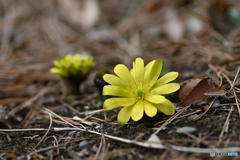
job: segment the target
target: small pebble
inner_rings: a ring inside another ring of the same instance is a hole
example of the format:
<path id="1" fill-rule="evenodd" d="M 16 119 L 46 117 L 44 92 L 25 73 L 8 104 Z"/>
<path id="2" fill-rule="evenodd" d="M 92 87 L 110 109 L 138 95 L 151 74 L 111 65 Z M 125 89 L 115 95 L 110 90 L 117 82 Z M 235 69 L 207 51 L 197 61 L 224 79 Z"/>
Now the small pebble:
<path id="1" fill-rule="evenodd" d="M 152 134 L 148 140 L 148 142 L 159 142 L 160 140 L 158 136 L 154 134 Z"/>
<path id="2" fill-rule="evenodd" d="M 211 108 L 215 108 L 219 107 L 220 103 L 219 100 L 215 100 Z"/>
<path id="3" fill-rule="evenodd" d="M 52 155 L 53 151 L 54 150 L 50 150 L 45 153 L 49 156 Z"/>
<path id="4" fill-rule="evenodd" d="M 177 131 L 177 133 L 192 133 L 196 131 L 196 128 L 192 127 L 181 127 L 183 128 L 178 128 Z"/>
<path id="5" fill-rule="evenodd" d="M 73 160 L 80 160 L 79 155 L 76 153 L 78 152 L 70 151 L 67 153 L 73 158 L 75 159 Z"/>
<path id="6" fill-rule="evenodd" d="M 89 106 L 84 106 L 84 110 L 89 110 Z"/>
<path id="7" fill-rule="evenodd" d="M 85 147 L 83 150 L 76 154 L 81 157 L 82 156 L 89 155 L 89 153 L 87 149 Z"/>
<path id="8" fill-rule="evenodd" d="M 168 127 L 164 127 L 160 130 L 162 131 L 165 131 Z M 158 131 L 156 130 L 160 129 L 155 127 L 151 129 L 155 130 L 153 131 Z"/>
<path id="9" fill-rule="evenodd" d="M 84 148 L 86 147 L 88 143 L 87 140 L 84 140 L 79 143 L 79 147 Z"/>
<path id="10" fill-rule="evenodd" d="M 92 151 L 97 152 L 98 148 L 96 145 L 96 144 L 92 147 Z"/>

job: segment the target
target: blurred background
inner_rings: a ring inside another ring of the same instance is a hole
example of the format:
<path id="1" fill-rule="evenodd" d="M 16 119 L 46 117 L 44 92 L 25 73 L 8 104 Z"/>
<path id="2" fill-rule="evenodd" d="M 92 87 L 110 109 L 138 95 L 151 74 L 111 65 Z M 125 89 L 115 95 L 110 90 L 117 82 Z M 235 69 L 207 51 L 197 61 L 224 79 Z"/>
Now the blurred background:
<path id="1" fill-rule="evenodd" d="M 235 76 L 237 66 L 240 64 L 239 44 L 240 36 L 240 4 L 238 0 L 178 0 L 174 1 L 164 0 L 65 0 L 50 0 L 46 1 L 32 0 L 0 0 L 0 96 L 2 104 L 8 104 L 13 101 L 17 103 L 23 102 L 26 97 L 34 95 L 51 80 L 58 81 L 59 77 L 49 73 L 49 69 L 53 66 L 52 61 L 63 54 L 74 53 L 79 53 L 93 56 L 96 63 L 94 70 L 90 75 L 90 79 L 93 78 L 98 69 L 112 69 L 117 63 L 123 63 L 130 68 L 133 60 L 137 57 L 142 57 L 146 63 L 154 59 L 161 58 L 164 63 L 163 73 L 170 71 L 179 71 L 181 80 L 217 73 L 212 71 L 225 70 L 230 78 Z"/>

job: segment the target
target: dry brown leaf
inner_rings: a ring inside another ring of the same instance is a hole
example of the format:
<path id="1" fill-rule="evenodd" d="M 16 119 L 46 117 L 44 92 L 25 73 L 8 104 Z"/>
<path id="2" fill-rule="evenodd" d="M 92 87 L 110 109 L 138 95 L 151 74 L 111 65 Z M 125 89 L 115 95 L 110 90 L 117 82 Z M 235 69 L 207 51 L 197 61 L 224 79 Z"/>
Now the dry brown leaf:
<path id="1" fill-rule="evenodd" d="M 189 91 L 193 91 L 191 90 L 202 80 L 200 79 L 196 78 L 198 79 L 191 79 L 185 82 L 185 84 L 181 86 L 181 88 L 179 92 L 179 98 L 181 101 L 191 92 Z"/>
<path id="2" fill-rule="evenodd" d="M 182 107 L 195 104 L 202 101 L 214 96 L 216 96 L 225 95 L 226 93 L 225 89 L 214 82 L 212 78 L 208 77 L 206 77 L 200 81 L 195 79 L 195 80 L 190 81 L 186 82 L 187 86 L 186 84 L 184 88 L 183 86 L 179 92 L 179 97 L 181 101 L 178 105 L 178 106 L 182 106 Z M 196 82 L 199 81 L 198 83 Z M 196 84 L 195 86 L 193 85 Z M 188 83 L 190 84 L 187 84 Z"/>
<path id="3" fill-rule="evenodd" d="M 9 159 L 17 160 L 18 159 L 16 155 L 15 154 L 15 153 L 8 152 L 7 154 L 6 152 L 6 158 Z"/>
<path id="4" fill-rule="evenodd" d="M 202 106 L 203 110 L 206 111 L 208 110 L 210 106 L 206 104 Z"/>

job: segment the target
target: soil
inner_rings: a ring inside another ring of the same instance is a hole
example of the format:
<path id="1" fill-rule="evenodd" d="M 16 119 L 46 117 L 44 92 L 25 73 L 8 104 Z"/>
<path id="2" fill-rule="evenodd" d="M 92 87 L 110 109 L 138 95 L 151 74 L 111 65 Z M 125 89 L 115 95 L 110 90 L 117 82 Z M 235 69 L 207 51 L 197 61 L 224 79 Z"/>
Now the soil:
<path id="1" fill-rule="evenodd" d="M 68 125 L 60 125 L 57 123 L 53 122 L 52 127 L 45 137 L 46 131 L 27 131 L 1 132 L 1 150 L 2 155 L 1 159 L 7 159 L 7 157 L 16 157 L 19 159 L 27 159 L 30 157 L 34 159 L 95 159 L 93 158 L 102 159 L 172 159 L 211 159 L 208 153 L 203 154 L 199 153 L 183 152 L 174 150 L 171 146 L 172 145 L 201 148 L 211 148 L 214 146 L 221 148 L 228 146 L 239 146 L 239 134 L 240 130 L 238 126 L 238 120 L 239 114 L 236 108 L 232 111 L 227 132 L 226 130 L 220 140 L 220 135 L 229 113 L 229 107 L 219 105 L 216 107 L 211 109 L 202 117 L 198 120 L 193 120 L 194 114 L 174 120 L 160 131 L 157 135 L 161 141 L 161 143 L 169 147 L 166 149 L 158 149 L 151 147 L 145 147 L 132 143 L 128 144 L 108 137 L 104 137 L 104 135 L 111 135 L 120 138 L 141 142 L 147 142 L 150 137 L 161 125 L 159 122 L 166 120 L 170 117 L 159 112 L 153 119 L 145 115 L 139 122 L 129 121 L 125 126 L 119 126 L 116 122 L 116 116 L 112 119 L 89 126 L 85 126 L 90 131 L 81 131 L 75 130 L 71 131 L 72 127 Z M 33 128 L 43 128 L 47 129 L 49 124 L 49 120 L 36 117 L 31 120 L 28 129 Z M 114 116 L 118 110 L 117 108 L 115 111 L 109 111 L 101 113 L 97 113 L 94 117 L 99 118 Z M 198 115 L 204 111 L 200 106 L 196 105 L 186 110 L 182 115 L 199 110 Z M 179 133 L 178 128 L 191 127 L 195 129 L 195 131 L 190 133 Z M 74 114 L 68 110 L 62 115 L 70 117 L 76 116 L 83 117 L 82 115 Z M 54 131 L 54 127 L 65 128 L 70 128 L 69 130 L 59 131 Z M 33 149 L 43 137 L 45 138 L 36 149 Z M 100 133 L 99 135 L 92 134 L 90 130 Z M 221 97 L 217 97 L 218 100 L 228 101 L 230 100 L 225 100 Z M 62 109 L 56 109 L 55 112 L 62 112 Z M 15 121 L 10 119 L 10 123 L 18 123 Z M 15 128 L 22 128 L 22 127 L 15 124 Z"/>

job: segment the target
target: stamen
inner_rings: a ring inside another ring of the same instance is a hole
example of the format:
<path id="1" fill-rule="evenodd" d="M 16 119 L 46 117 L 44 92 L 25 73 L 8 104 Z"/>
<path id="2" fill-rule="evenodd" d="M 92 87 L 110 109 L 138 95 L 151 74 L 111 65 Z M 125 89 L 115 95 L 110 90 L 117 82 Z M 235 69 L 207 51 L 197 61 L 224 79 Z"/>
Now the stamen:
<path id="1" fill-rule="evenodd" d="M 146 81 L 138 80 L 137 81 L 131 82 L 130 81 L 128 88 L 127 86 L 127 90 L 132 98 L 135 98 L 141 100 L 139 99 L 144 99 L 144 97 L 145 97 L 149 94 L 150 90 L 150 86 Z"/>
<path id="2" fill-rule="evenodd" d="M 137 94 L 139 98 L 142 98 L 143 94 L 144 94 L 142 90 L 138 88 L 136 91 L 136 95 Z"/>

